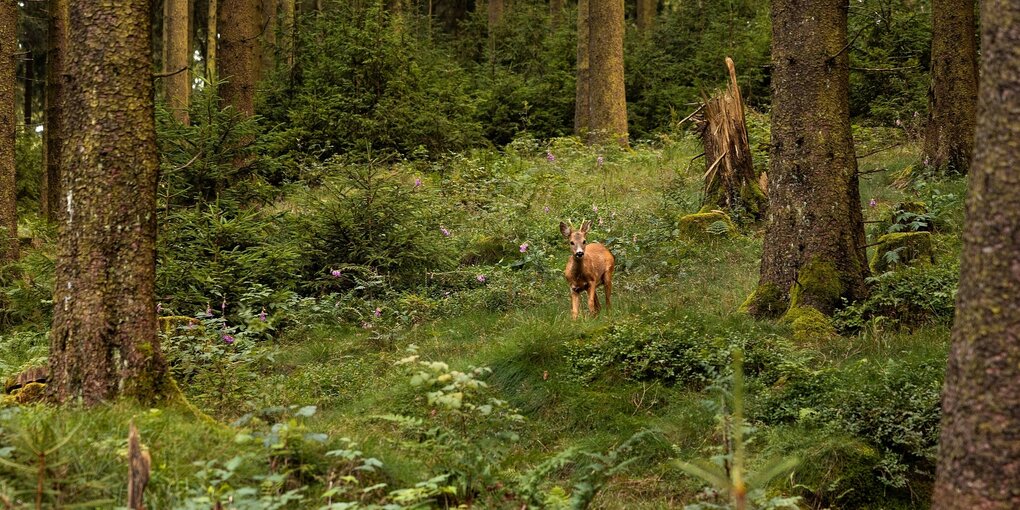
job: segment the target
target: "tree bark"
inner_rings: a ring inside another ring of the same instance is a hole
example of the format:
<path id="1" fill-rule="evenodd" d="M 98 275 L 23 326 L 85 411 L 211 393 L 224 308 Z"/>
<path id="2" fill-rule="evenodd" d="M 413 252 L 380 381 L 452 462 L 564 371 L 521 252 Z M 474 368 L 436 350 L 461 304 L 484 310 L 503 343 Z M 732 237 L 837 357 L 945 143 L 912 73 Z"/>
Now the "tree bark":
<path id="1" fill-rule="evenodd" d="M 554 28 L 558 26 L 562 20 L 564 8 L 564 0 L 550 0 L 549 3 L 550 16 L 551 24 Z"/>
<path id="2" fill-rule="evenodd" d="M 803 306 L 829 314 L 846 298 L 852 301 L 864 297 L 866 289 L 864 280 L 868 273 L 862 211 L 859 194 L 857 168 L 850 128 L 848 99 L 849 65 L 847 50 L 847 0 L 772 0 L 772 118 L 767 224 L 758 288 L 744 305 L 755 316 L 775 315 Z"/>
<path id="3" fill-rule="evenodd" d="M 17 231 L 16 192 L 15 179 L 15 142 L 17 126 L 15 107 L 16 74 L 18 54 L 17 37 L 17 29 L 18 7 L 16 2 L 9 0 L 0 2 L 0 79 L 0 192 L 0 264 L 18 259 L 19 249 Z"/>
<path id="4" fill-rule="evenodd" d="M 206 61 L 205 63 L 207 79 L 211 80 L 215 79 L 216 74 L 218 36 L 218 0 L 208 0 L 207 21 L 207 28 Z"/>
<path id="5" fill-rule="evenodd" d="M 220 32 L 219 74 L 224 81 L 220 88 L 220 96 L 225 105 L 232 107 L 246 118 L 254 116 L 254 99 L 260 55 L 258 49 L 258 40 L 261 28 L 257 0 L 222 0 L 218 13 Z"/>
<path id="6" fill-rule="evenodd" d="M 976 114 L 977 80 L 978 82 L 975 12 L 975 0 L 932 0 L 933 26 L 931 57 L 931 84 L 929 90 L 929 111 L 923 151 L 925 165 L 929 170 L 940 173 L 966 174 L 973 151 Z"/>
<path id="7" fill-rule="evenodd" d="M 69 0 L 68 46 L 66 56 L 64 183 L 67 197 L 59 232 L 54 314 L 51 338 L 49 392 L 57 402 L 77 402 L 92 405 L 121 394 L 149 403 L 168 394 L 170 382 L 156 332 L 154 287 L 155 267 L 157 152 L 155 135 L 151 40 L 151 0 L 121 0 L 117 2 Z"/>
<path id="8" fill-rule="evenodd" d="M 1016 237 L 1020 224 L 1020 124 L 1015 120 L 1020 112 L 1020 38 L 1020 4 L 1009 0 L 986 0 L 981 3 L 982 61 L 977 109 L 976 146 L 970 174 L 960 280 L 948 367 L 943 391 L 941 435 L 933 505 L 934 510 L 961 509 L 1020 509 L 1020 370 L 1020 300 L 1020 238 Z"/>
<path id="9" fill-rule="evenodd" d="M 164 0 L 163 35 L 163 54 L 164 74 L 163 81 L 166 98 L 167 107 L 176 119 L 183 124 L 189 124 L 189 116 L 188 111 L 190 103 L 191 79 L 190 71 L 191 53 L 189 44 L 190 24 L 190 0 Z"/>
<path id="10" fill-rule="evenodd" d="M 590 102 L 589 85 L 590 70 L 589 53 L 589 31 L 590 27 L 589 12 L 589 0 L 578 0 L 577 19 L 577 47 L 576 64 L 577 68 L 575 102 L 575 133 L 582 138 L 588 138 L 590 126 Z"/>
<path id="11" fill-rule="evenodd" d="M 24 127 L 26 131 L 30 130 L 33 123 L 34 111 L 33 105 L 35 73 L 35 60 L 31 48 L 27 48 L 27 52 L 25 53 L 24 66 L 23 91 L 23 105 Z"/>
<path id="12" fill-rule="evenodd" d="M 589 20 L 589 121 L 590 143 L 614 142 L 626 146 L 628 142 L 628 132 L 623 53 L 625 19 L 624 18 L 624 0 L 588 0 Z"/>
<path id="13" fill-rule="evenodd" d="M 488 0 L 487 4 L 488 24 L 490 36 L 495 28 L 501 23 L 505 8 L 504 0 Z"/>
<path id="14" fill-rule="evenodd" d="M 67 45 L 68 7 L 68 0 L 48 0 L 47 66 L 46 73 L 44 122 L 45 168 L 43 177 L 42 210 L 48 221 L 56 224 L 59 220 L 62 191 L 61 184 L 62 147 L 64 136 L 63 100 L 64 90 L 64 64 Z"/>
<path id="15" fill-rule="evenodd" d="M 654 26 L 654 22 L 657 14 L 657 0 L 636 0 L 636 21 L 638 29 L 643 32 L 650 30 Z"/>
<path id="16" fill-rule="evenodd" d="M 282 48 L 286 56 L 286 65 L 290 76 L 293 76 L 295 50 L 296 48 L 296 27 L 295 23 L 296 13 L 296 0 L 282 0 L 283 13 L 282 16 Z"/>

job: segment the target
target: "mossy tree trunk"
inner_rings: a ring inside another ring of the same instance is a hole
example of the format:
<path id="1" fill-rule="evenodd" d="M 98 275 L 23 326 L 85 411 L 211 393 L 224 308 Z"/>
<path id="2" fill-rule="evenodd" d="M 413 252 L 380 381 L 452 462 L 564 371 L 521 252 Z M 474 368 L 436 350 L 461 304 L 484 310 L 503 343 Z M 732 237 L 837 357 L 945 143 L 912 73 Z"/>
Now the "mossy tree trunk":
<path id="1" fill-rule="evenodd" d="M 757 316 L 777 315 L 799 306 L 811 307 L 825 314 L 831 313 L 844 298 L 855 300 L 867 293 L 864 280 L 868 273 L 862 212 L 859 195 L 857 168 L 850 128 L 848 96 L 849 66 L 847 51 L 847 0 L 774 0 L 772 4 L 772 100 L 769 204 L 758 290 L 744 303 L 748 311 Z"/>
<path id="2" fill-rule="evenodd" d="M 217 51 L 219 42 L 218 37 L 218 0 L 208 0 L 207 13 L 207 39 L 205 60 L 206 78 L 210 80 L 214 79 L 216 76 L 218 57 Z"/>
<path id="3" fill-rule="evenodd" d="M 15 143 L 17 124 L 15 104 L 16 74 L 18 53 L 17 32 L 18 4 L 13 0 L 0 0 L 0 114 L 0 264 L 17 259 L 19 250 L 17 231 L 16 193 L 15 178 Z"/>
<path id="4" fill-rule="evenodd" d="M 278 0 L 262 0 L 261 3 L 263 34 L 264 43 L 262 49 L 260 71 L 260 77 L 266 76 L 275 68 L 277 49 Z"/>
<path id="5" fill-rule="evenodd" d="M 933 172 L 963 174 L 967 172 L 973 152 L 978 74 L 977 69 L 977 50 L 974 0 L 932 0 L 933 26 L 931 57 L 931 84 L 929 90 L 929 111 L 923 151 L 925 166 Z"/>
<path id="6" fill-rule="evenodd" d="M 645 32 L 649 30 L 653 27 L 657 13 L 657 0 L 636 0 L 636 23 L 639 30 Z"/>
<path id="7" fill-rule="evenodd" d="M 218 15 L 218 24 L 220 28 L 220 45 L 218 69 L 219 75 L 225 81 L 220 88 L 220 96 L 225 105 L 233 107 L 244 117 L 254 116 L 254 98 L 260 57 L 258 43 L 261 27 L 257 0 L 221 0 Z"/>
<path id="8" fill-rule="evenodd" d="M 1020 341 L 1020 300 L 1020 238 L 1016 237 L 1020 224 L 1020 125 L 1016 119 L 1020 103 L 1020 3 L 1009 0 L 986 0 L 981 3 L 982 65 L 977 108 L 976 147 L 970 174 L 960 280 L 948 366 L 943 391 L 940 445 L 933 504 L 935 510 L 961 509 L 1020 509 L 1020 439 Z"/>
<path id="9" fill-rule="evenodd" d="M 70 0 L 68 36 L 67 60 L 64 186 L 68 197 L 60 228 L 50 355 L 50 393 L 58 402 L 81 402 L 89 406 L 122 394 L 144 401 L 156 400 L 170 390 L 170 380 L 157 338 L 154 291 L 155 265 L 157 154 L 155 136 L 151 41 L 150 0 L 122 0 L 118 2 Z"/>
<path id="10" fill-rule="evenodd" d="M 64 63 L 67 44 L 68 0 L 48 0 L 47 66 L 46 71 L 44 122 L 44 158 L 45 170 L 43 175 L 42 210 L 47 220 L 56 224 L 59 220 L 62 191 L 61 182 L 62 148 L 64 133 L 63 103 L 64 85 Z"/>
<path id="11" fill-rule="evenodd" d="M 589 22 L 588 60 L 589 64 L 588 80 L 589 96 L 589 143 L 606 143 L 613 142 L 626 146 L 628 142 L 627 110 L 624 77 L 624 39 L 625 17 L 623 0 L 588 0 Z"/>
<path id="12" fill-rule="evenodd" d="M 552 27 L 558 27 L 562 20 L 565 4 L 564 0 L 549 0 L 549 7 L 550 19 Z"/>
<path id="13" fill-rule="evenodd" d="M 589 80 L 590 74 L 589 49 L 589 31 L 590 27 L 589 12 L 589 0 L 578 0 L 577 15 L 577 40 L 575 98 L 575 117 L 574 121 L 575 133 L 582 138 L 587 138 L 590 127 L 590 107 Z"/>
<path id="14" fill-rule="evenodd" d="M 165 75 L 162 79 L 167 107 L 176 119 L 183 124 L 189 124 L 188 110 L 190 103 L 191 81 L 190 69 L 191 53 L 189 44 L 190 38 L 190 0 L 164 0 L 163 33 L 163 71 Z"/>

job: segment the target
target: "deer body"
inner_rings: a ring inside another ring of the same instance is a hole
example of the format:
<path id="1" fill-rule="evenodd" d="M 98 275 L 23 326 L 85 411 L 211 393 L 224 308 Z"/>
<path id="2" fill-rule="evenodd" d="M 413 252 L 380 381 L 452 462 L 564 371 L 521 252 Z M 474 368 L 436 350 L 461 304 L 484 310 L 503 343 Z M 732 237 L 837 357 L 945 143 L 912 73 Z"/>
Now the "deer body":
<path id="1" fill-rule="evenodd" d="M 570 244 L 571 255 L 567 262 L 564 274 L 570 288 L 572 319 L 576 320 L 580 311 L 581 294 L 587 295 L 588 310 L 596 317 L 602 308 L 595 290 L 600 284 L 605 286 L 605 302 L 607 309 L 611 306 L 612 277 L 615 267 L 615 261 L 613 255 L 604 245 L 597 243 L 588 244 L 585 238 L 592 222 L 586 220 L 578 231 L 565 223 L 561 223 L 561 232 Z"/>

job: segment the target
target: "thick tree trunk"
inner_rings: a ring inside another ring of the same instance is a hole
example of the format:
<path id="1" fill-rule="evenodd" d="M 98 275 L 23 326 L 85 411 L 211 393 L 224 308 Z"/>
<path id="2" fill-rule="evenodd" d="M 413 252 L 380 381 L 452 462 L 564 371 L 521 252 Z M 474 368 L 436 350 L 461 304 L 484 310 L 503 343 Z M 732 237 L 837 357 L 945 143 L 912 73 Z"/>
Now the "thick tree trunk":
<path id="1" fill-rule="evenodd" d="M 977 60 L 975 10 L 975 0 L 933 0 L 932 6 L 933 20 L 933 34 L 931 56 L 931 83 L 929 91 L 929 113 L 924 145 L 924 161 L 927 168 L 935 172 L 965 174 L 968 170 L 973 149 L 976 114 L 977 80 Z"/>
<path id="2" fill-rule="evenodd" d="M 264 38 L 265 43 L 262 48 L 260 71 L 260 78 L 271 72 L 275 67 L 277 48 L 278 0 L 261 0 L 262 22 Z"/>
<path id="3" fill-rule="evenodd" d="M 749 312 L 757 316 L 776 315 L 801 306 L 813 308 L 829 315 L 844 298 L 855 300 L 867 293 L 864 280 L 868 273 L 862 212 L 859 195 L 857 168 L 850 128 L 848 99 L 847 0 L 772 0 L 772 83 L 773 87 L 768 221 L 763 250 L 759 287 L 745 304 Z"/>
<path id="4" fill-rule="evenodd" d="M 986 0 L 981 3 L 982 65 L 977 110 L 977 144 L 970 173 L 960 281 L 950 353 L 942 400 L 942 419 L 938 466 L 933 502 L 933 509 L 1003 510 L 1020 508 L 1020 381 L 1020 288 L 1020 176 L 1020 124 L 1016 119 L 1020 106 L 1020 3 L 1010 0 Z"/>
<path id="5" fill-rule="evenodd" d="M 18 55 L 17 38 L 17 28 L 18 6 L 13 0 L 0 2 L 0 114 L 0 264 L 17 259 L 18 252 L 15 171 L 15 159 L 14 154 L 17 125 L 15 106 L 16 72 Z"/>
<path id="6" fill-rule="evenodd" d="M 206 77 L 211 80 L 215 78 L 216 74 L 218 37 L 218 0 L 208 0 L 207 21 L 207 28 L 206 71 Z"/>
<path id="7" fill-rule="evenodd" d="M 190 104 L 191 78 L 190 71 L 191 54 L 189 45 L 190 23 L 190 0 L 164 0 L 163 35 L 163 54 L 164 74 L 169 75 L 162 78 L 165 90 L 167 107 L 176 119 L 185 125 L 189 123 L 188 109 Z"/>
<path id="8" fill-rule="evenodd" d="M 576 63 L 577 67 L 575 101 L 575 133 L 582 138 L 588 138 L 590 126 L 590 96 L 589 91 L 590 81 L 589 42 L 590 35 L 589 0 L 578 0 L 577 19 L 577 48 Z"/>
<path id="9" fill-rule="evenodd" d="M 66 127 L 64 188 L 68 196 L 60 227 L 54 310 L 50 355 L 50 393 L 58 402 L 81 402 L 89 406 L 111 398 L 119 393 L 148 402 L 164 396 L 169 389 L 169 378 L 156 333 L 154 288 L 155 266 L 157 155 L 155 136 L 151 41 L 150 0 L 122 0 L 118 2 L 71 0 L 68 25 L 67 73 L 65 104 Z"/>
<path id="10" fill-rule="evenodd" d="M 636 0 L 636 21 L 638 29 L 643 32 L 651 29 L 654 25 L 655 18 L 657 14 L 657 0 Z"/>
<path id="11" fill-rule="evenodd" d="M 225 105 L 233 107 L 244 117 L 254 116 L 254 99 L 259 61 L 258 38 L 261 31 L 257 0 L 221 0 L 218 14 L 220 31 L 219 75 L 225 81 L 220 88 L 220 96 Z"/>
<path id="12" fill-rule="evenodd" d="M 590 97 L 589 112 L 589 142 L 596 143 L 614 142 L 624 146 L 628 144 L 627 112 L 624 79 L 624 62 L 623 58 L 624 30 L 625 25 L 623 0 L 588 0 L 589 20 L 589 91 Z"/>
<path id="13" fill-rule="evenodd" d="M 46 70 L 44 135 L 45 171 L 43 176 L 42 207 L 43 213 L 48 221 L 55 223 L 59 221 L 62 191 L 61 185 L 62 149 L 64 138 L 63 98 L 64 90 L 64 63 L 67 44 L 68 10 L 68 0 L 48 0 L 47 66 Z"/>

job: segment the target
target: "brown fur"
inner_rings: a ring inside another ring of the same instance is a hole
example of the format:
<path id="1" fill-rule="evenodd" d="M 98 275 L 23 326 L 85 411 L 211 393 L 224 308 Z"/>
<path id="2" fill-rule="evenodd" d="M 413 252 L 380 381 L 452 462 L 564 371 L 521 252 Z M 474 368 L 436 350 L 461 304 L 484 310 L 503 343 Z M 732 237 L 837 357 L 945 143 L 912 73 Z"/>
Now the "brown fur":
<path id="1" fill-rule="evenodd" d="M 593 316 L 597 316 L 602 308 L 595 290 L 600 284 L 605 286 L 605 305 L 608 310 L 611 305 L 612 277 L 615 267 L 615 260 L 611 252 L 603 245 L 599 243 L 586 244 L 586 237 L 591 225 L 591 221 L 585 221 L 579 230 L 574 230 L 571 226 L 561 222 L 560 226 L 561 232 L 568 241 L 571 252 L 564 273 L 566 279 L 570 286 L 571 308 L 572 319 L 576 320 L 580 311 L 580 301 L 582 292 L 587 294 L 588 308 Z M 583 254 L 580 258 L 574 255 L 579 251 Z"/>

